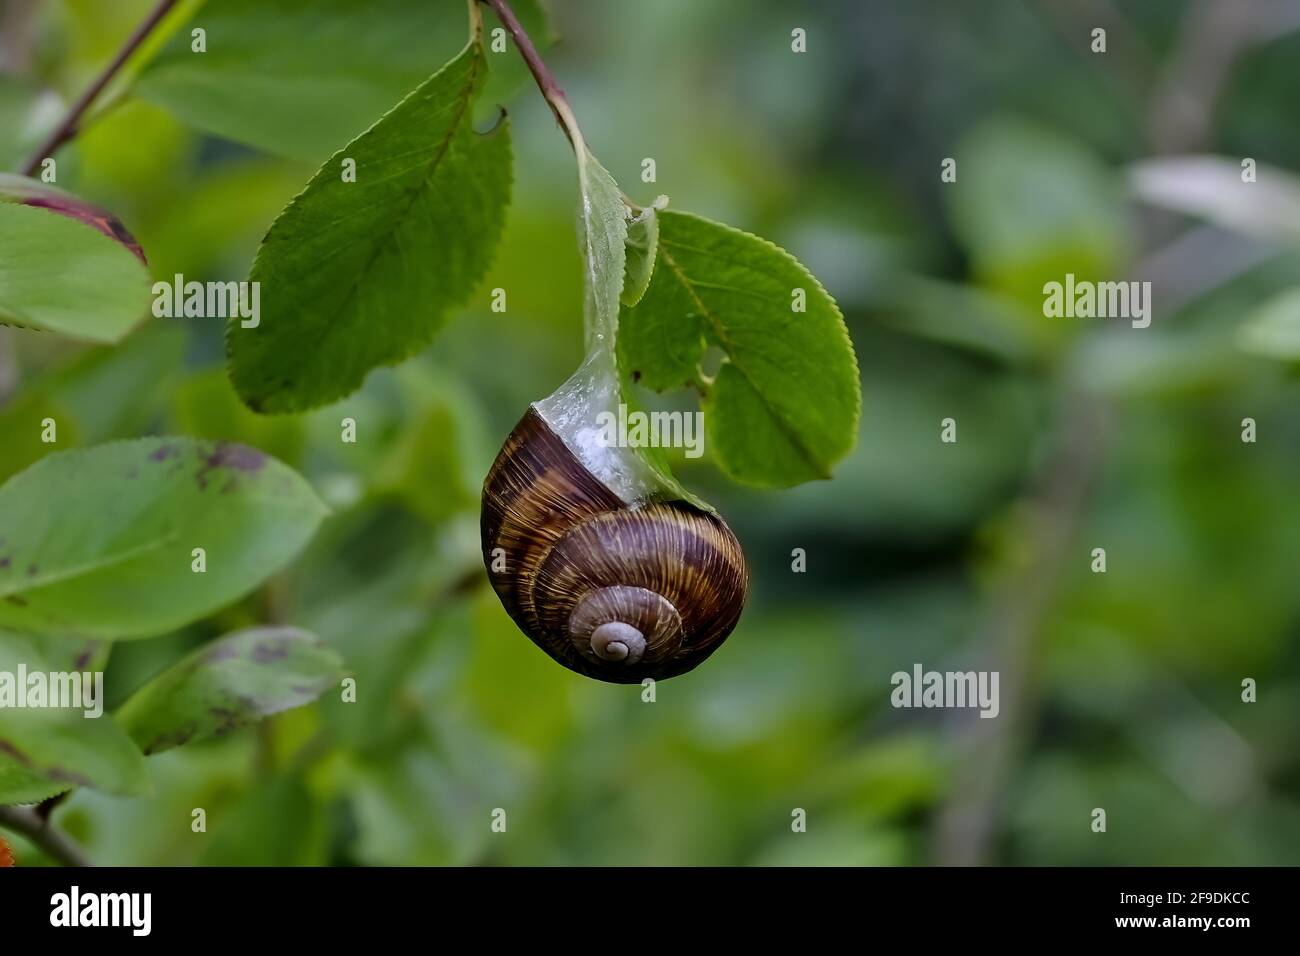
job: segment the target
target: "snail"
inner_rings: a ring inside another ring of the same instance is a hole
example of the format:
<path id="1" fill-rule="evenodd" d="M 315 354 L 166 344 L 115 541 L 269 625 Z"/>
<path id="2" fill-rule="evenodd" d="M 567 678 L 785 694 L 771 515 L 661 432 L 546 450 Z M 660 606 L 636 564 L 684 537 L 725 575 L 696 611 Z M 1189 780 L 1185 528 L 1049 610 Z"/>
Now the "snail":
<path id="1" fill-rule="evenodd" d="M 569 446 L 547 416 L 547 402 L 532 404 L 510 435 L 484 481 L 481 529 L 489 577 L 507 612 L 529 638 L 557 662 L 581 674 L 614 683 L 638 683 L 647 678 L 664 679 L 687 672 L 707 658 L 735 628 L 746 597 L 748 573 L 740 543 L 725 522 L 705 506 L 644 489 L 589 462 Z M 587 452 L 623 450 L 586 445 Z"/>
<path id="2" fill-rule="evenodd" d="M 724 520 L 709 505 L 687 492 L 651 454 L 610 439 L 597 423 L 624 403 L 624 390 L 615 355 L 618 290 L 604 303 L 590 291 L 596 283 L 590 274 L 585 319 L 587 357 L 578 370 L 550 396 L 531 405 L 505 442 L 484 481 L 481 522 L 483 552 L 491 583 L 509 615 L 528 637 L 557 662 L 581 674 L 616 684 L 669 678 L 690 671 L 716 650 L 737 624 L 746 599 L 749 573 L 739 541 Z"/>
<path id="3" fill-rule="evenodd" d="M 649 248 L 651 267 L 657 242 L 656 211 L 668 203 L 664 196 L 645 209 L 633 205 L 589 152 L 562 99 L 557 113 L 578 157 L 585 273 L 584 316 L 585 359 L 575 373 L 548 397 L 531 405 L 508 437 L 485 478 L 482 497 L 481 530 L 484 561 L 493 587 L 507 612 L 525 635 L 554 660 L 577 673 L 607 682 L 627 684 L 669 678 L 691 671 L 717 649 L 737 625 L 748 591 L 748 568 L 738 539 L 716 511 L 682 487 L 652 453 L 611 438 L 598 421 L 626 410 L 625 390 L 615 348 L 621 300 L 640 298 L 651 275 L 646 271 L 636 293 L 624 289 L 627 244 L 639 241 Z"/>

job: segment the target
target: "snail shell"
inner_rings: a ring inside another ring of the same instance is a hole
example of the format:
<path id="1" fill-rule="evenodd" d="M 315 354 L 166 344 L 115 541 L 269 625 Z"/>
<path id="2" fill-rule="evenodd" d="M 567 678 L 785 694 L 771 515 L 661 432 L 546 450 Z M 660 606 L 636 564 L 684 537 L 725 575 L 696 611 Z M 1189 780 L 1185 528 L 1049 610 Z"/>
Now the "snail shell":
<path id="1" fill-rule="evenodd" d="M 481 524 L 484 557 L 492 584 L 508 613 L 526 635 L 556 661 L 579 673 L 611 683 L 637 683 L 646 678 L 663 679 L 689 671 L 710 655 L 735 627 L 745 600 L 749 575 L 738 540 L 720 517 L 681 501 L 625 502 L 587 469 L 532 406 L 508 438 L 485 480 Z"/>

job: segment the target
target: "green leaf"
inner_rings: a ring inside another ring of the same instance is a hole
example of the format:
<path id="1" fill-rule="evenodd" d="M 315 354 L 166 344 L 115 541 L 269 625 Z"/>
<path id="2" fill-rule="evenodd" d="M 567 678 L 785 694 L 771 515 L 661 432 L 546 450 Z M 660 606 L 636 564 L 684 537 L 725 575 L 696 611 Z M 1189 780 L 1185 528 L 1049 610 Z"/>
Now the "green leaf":
<path id="1" fill-rule="evenodd" d="M 188 28 L 174 35 L 142 73 L 137 89 L 141 95 L 203 130 L 274 153 L 317 165 L 370 126 L 374 121 L 456 54 L 466 33 L 466 0 L 210 0 L 191 23 L 207 31 L 206 53 L 193 53 Z M 516 49 L 490 55 L 492 73 L 483 95 L 487 104 L 503 103 L 528 76 Z M 545 16 L 536 0 L 512 4 L 532 39 L 544 47 L 549 37 Z"/>
<path id="2" fill-rule="evenodd" d="M 102 342 L 116 342 L 150 312 L 150 286 L 147 268 L 126 246 L 77 219 L 34 206 L 0 201 L 0 322 L 61 333 L 74 338 Z"/>
<path id="3" fill-rule="evenodd" d="M 1121 185 L 1112 172 L 1082 146 L 1054 132 L 1022 121 L 996 120 L 983 124 L 958 147 L 958 180 L 942 188 L 949 203 L 954 230 L 971 259 L 974 271 L 983 284 L 1009 294 L 1031 308 L 1040 323 L 1044 283 L 1062 280 L 1067 271 L 1084 280 L 1112 279 L 1123 260 L 1128 226 Z"/>
<path id="4" fill-rule="evenodd" d="M 115 215 L 70 193 L 28 177 L 0 172 L 0 202 L 9 203 L 44 209 L 87 225 L 128 249 L 143 263 L 147 261 L 140 245 Z"/>
<path id="5" fill-rule="evenodd" d="M 585 277 L 585 307 L 587 318 L 586 326 L 590 349 L 593 337 L 603 338 L 608 342 L 616 330 L 626 267 L 628 228 L 628 210 L 617 182 L 591 153 L 582 148 L 578 154 L 581 201 L 581 236 Z"/>
<path id="6" fill-rule="evenodd" d="M 32 635 L 16 634 L 0 630 L 0 671 L 16 672 L 18 664 L 25 664 L 29 671 L 102 671 L 106 665 L 112 649 L 112 642 L 83 638 L 72 638 L 54 635 Z"/>
<path id="7" fill-rule="evenodd" d="M 474 41 L 456 58 L 324 166 L 271 227 L 254 261 L 252 279 L 262 287 L 260 326 L 246 329 L 232 319 L 227 338 L 230 377 L 243 400 L 257 412 L 289 412 L 320 406 L 355 391 L 374 367 L 401 362 L 429 343 L 451 308 L 464 302 L 485 273 L 501 234 L 511 186 L 511 153 L 507 122 L 485 136 L 472 130 L 470 108 L 485 71 L 482 47 Z M 356 160 L 356 183 L 342 181 L 343 158 Z"/>
<path id="8" fill-rule="evenodd" d="M 832 465 L 854 445 L 861 402 L 857 364 L 843 319 L 833 299 L 797 260 L 768 241 L 688 213 L 661 212 L 658 256 L 650 286 L 638 306 L 623 310 L 619 339 L 620 365 L 639 383 L 657 391 L 683 387 L 701 379 L 700 364 L 708 347 L 720 349 L 726 357 L 704 400 L 708 440 L 719 465 L 736 480 L 761 486 L 785 487 L 830 475 Z M 802 290 L 806 311 L 794 311 L 796 289 Z"/>
<path id="9" fill-rule="evenodd" d="M 174 438 L 151 438 L 50 455 L 0 486 L 0 626 L 31 633 L 132 638 L 154 635 L 183 625 L 235 601 L 289 561 L 313 534 L 326 510 L 307 483 L 288 467 L 246 446 Z M 195 548 L 206 550 L 206 572 L 192 571 Z"/>
<path id="10" fill-rule="evenodd" d="M 1244 350 L 1272 358 L 1294 361 L 1300 361 L 1300 289 L 1291 289 L 1267 301 L 1245 322 L 1238 335 L 1238 344 Z"/>
<path id="11" fill-rule="evenodd" d="M 48 454 L 148 429 L 172 383 L 172 373 L 181 360 L 186 337 L 178 325 L 147 324 L 116 346 L 85 349 L 43 376 L 32 379 L 0 409 L 0 483 Z M 45 442 L 46 418 L 55 421 L 58 442 Z"/>
<path id="12" fill-rule="evenodd" d="M 658 245 L 658 225 L 657 210 L 653 205 L 644 209 L 628 223 L 626 244 L 626 265 L 621 299 L 622 305 L 633 306 L 640 301 L 648 287 L 652 276 Z"/>
<path id="13" fill-rule="evenodd" d="M 83 441 L 92 444 L 147 432 L 175 385 L 175 378 L 183 363 L 188 332 L 180 323 L 148 323 L 117 345 L 85 350 L 57 368 L 41 385 L 60 406 L 66 407 Z M 64 444 L 64 420 L 59 418 L 59 446 Z"/>
<path id="14" fill-rule="evenodd" d="M 173 389 L 169 400 L 175 430 L 196 437 L 218 440 L 231 440 L 254 446 L 293 466 L 300 465 L 307 442 L 304 418 L 293 416 L 264 416 L 253 413 L 238 399 L 224 370 L 218 366 L 197 371 Z M 330 421 L 336 434 L 339 422 Z"/>
<path id="15" fill-rule="evenodd" d="M 966 284 L 914 276 L 903 275 L 896 278 L 881 298 L 882 322 L 903 332 L 1006 363 L 1025 362 L 1034 356 L 1039 343 L 1034 334 L 1044 326 L 1032 322 L 1013 301 Z"/>
<path id="16" fill-rule="evenodd" d="M 464 37 L 465 3 L 422 0 L 372 0 L 361 5 L 350 0 L 209 0 L 191 23 L 206 30 L 206 53 L 193 53 L 190 29 L 178 30 L 141 74 L 137 87 L 139 94 L 203 130 L 282 155 L 317 163 L 364 130 L 370 123 L 431 74 L 456 49 L 447 40 Z"/>
<path id="17" fill-rule="evenodd" d="M 277 775 L 255 785 L 239 796 L 234 805 L 225 810 L 198 860 L 198 865 L 213 867 L 238 866 L 322 866 L 327 864 L 330 838 L 330 820 L 324 805 L 314 797 L 299 776 Z"/>
<path id="18" fill-rule="evenodd" d="M 339 655 L 310 633 L 293 628 L 254 628 L 231 634 L 199 649 L 145 684 L 119 710 L 115 717 L 145 754 L 151 755 L 184 744 L 222 735 L 273 714 L 308 704 L 338 682 L 343 670 Z"/>
<path id="19" fill-rule="evenodd" d="M 0 803 L 22 803 L 35 802 L 75 786 L 84 786 L 120 795 L 146 794 L 151 788 L 143 757 L 127 735 L 110 717 L 85 718 L 80 711 L 54 710 L 5 710 L 0 710 Z"/>
<path id="20" fill-rule="evenodd" d="M 415 361 L 399 370 L 400 400 L 407 413 L 406 425 L 373 468 L 372 487 L 399 498 L 408 510 L 435 525 L 471 510 L 476 512 L 484 473 L 491 458 L 491 444 L 486 437 L 481 409 L 454 379 Z"/>

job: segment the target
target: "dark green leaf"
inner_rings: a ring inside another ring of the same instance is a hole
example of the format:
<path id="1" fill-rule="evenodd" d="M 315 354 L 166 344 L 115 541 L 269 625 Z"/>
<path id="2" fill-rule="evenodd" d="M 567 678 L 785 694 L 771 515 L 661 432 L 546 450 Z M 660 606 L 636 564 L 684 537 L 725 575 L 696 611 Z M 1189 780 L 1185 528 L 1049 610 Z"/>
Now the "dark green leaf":
<path id="1" fill-rule="evenodd" d="M 357 390 L 372 368 L 402 361 L 427 344 L 453 307 L 465 301 L 488 267 L 501 233 L 510 191 L 510 141 L 505 120 L 489 135 L 472 130 L 470 108 L 484 76 L 482 47 L 473 42 L 453 61 L 326 164 L 273 225 L 255 259 L 251 277 L 262 287 L 261 325 L 249 329 L 232 320 L 227 337 L 230 377 L 243 400 L 258 412 L 291 412 L 322 405 Z M 356 183 L 342 181 L 343 160 L 356 161 Z"/>
<path id="2" fill-rule="evenodd" d="M 704 401 L 709 443 L 720 466 L 737 480 L 758 485 L 782 487 L 830 475 L 831 467 L 854 445 L 861 402 L 856 361 L 839 308 L 814 277 L 787 252 L 758 237 L 683 212 L 660 212 L 659 250 L 652 281 L 640 304 L 623 312 L 619 338 L 620 365 L 639 383 L 655 390 L 680 388 L 701 378 L 699 364 L 709 346 L 718 348 L 727 356 Z M 805 311 L 795 311 L 796 291 L 803 297 Z"/>

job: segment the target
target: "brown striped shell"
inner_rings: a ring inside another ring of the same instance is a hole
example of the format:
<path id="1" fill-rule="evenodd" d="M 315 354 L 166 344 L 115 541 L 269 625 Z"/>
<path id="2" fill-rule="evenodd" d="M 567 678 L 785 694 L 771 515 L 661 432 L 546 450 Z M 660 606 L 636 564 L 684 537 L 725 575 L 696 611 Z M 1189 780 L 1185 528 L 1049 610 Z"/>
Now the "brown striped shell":
<path id="1" fill-rule="evenodd" d="M 720 517 L 680 501 L 624 502 L 584 466 L 532 406 L 507 440 L 485 480 L 481 524 L 484 557 L 490 580 L 508 613 L 526 635 L 555 660 L 578 673 L 614 683 L 637 683 L 646 678 L 663 679 L 689 671 L 711 654 L 736 626 L 746 597 L 748 573 L 738 540 Z"/>

